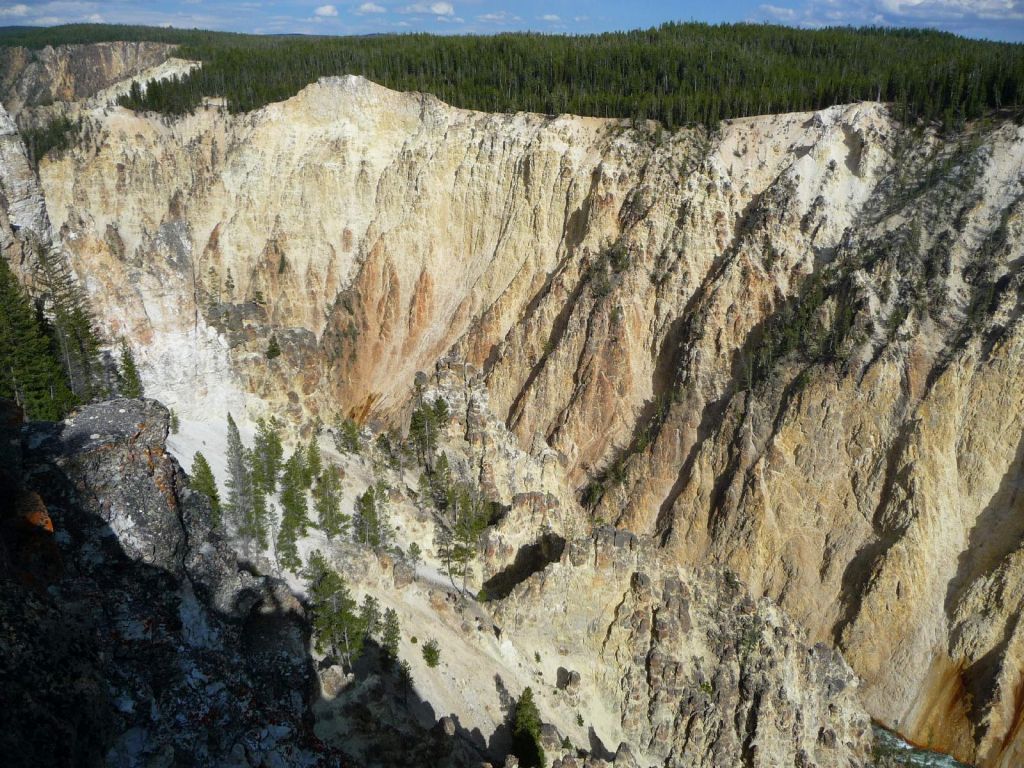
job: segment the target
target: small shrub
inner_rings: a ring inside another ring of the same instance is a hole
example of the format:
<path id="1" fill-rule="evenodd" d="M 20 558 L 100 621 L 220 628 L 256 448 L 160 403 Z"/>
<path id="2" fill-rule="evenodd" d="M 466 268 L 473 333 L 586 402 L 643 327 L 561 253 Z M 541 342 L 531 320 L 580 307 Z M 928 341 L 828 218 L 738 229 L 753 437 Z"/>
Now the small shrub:
<path id="1" fill-rule="evenodd" d="M 440 662 L 440 649 L 436 640 L 432 639 L 424 643 L 422 650 L 423 657 L 428 667 L 433 668 L 437 667 Z"/>
<path id="2" fill-rule="evenodd" d="M 266 353 L 266 358 L 269 360 L 273 360 L 281 355 L 281 350 L 275 335 L 272 335 L 270 339 Z"/>

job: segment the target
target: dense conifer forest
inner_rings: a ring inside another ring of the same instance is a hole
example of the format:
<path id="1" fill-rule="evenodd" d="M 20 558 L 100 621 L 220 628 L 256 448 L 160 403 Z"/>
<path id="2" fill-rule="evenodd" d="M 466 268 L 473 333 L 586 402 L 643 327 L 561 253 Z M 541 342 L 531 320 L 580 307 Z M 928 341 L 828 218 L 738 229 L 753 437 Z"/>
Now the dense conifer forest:
<path id="1" fill-rule="evenodd" d="M 458 107 L 500 112 L 525 111 L 658 120 L 668 128 L 756 114 L 809 110 L 861 100 L 891 101 L 902 119 L 939 121 L 951 128 L 995 110 L 1019 110 L 1024 104 L 1024 45 L 977 41 L 933 31 L 862 28 L 803 30 L 767 25 L 713 25 L 686 23 L 628 32 L 578 36 L 521 33 L 486 36 L 386 35 L 359 37 L 263 36 L 105 25 L 76 25 L 46 29 L 0 28 L 0 45 L 31 46 L 116 40 L 151 40 L 180 44 L 178 55 L 203 61 L 203 68 L 190 76 L 133 93 L 123 103 L 134 108 L 177 114 L 193 111 L 205 97 L 224 97 L 233 112 L 245 112 L 289 97 L 323 75 L 359 74 L 396 90 L 429 92 Z"/>

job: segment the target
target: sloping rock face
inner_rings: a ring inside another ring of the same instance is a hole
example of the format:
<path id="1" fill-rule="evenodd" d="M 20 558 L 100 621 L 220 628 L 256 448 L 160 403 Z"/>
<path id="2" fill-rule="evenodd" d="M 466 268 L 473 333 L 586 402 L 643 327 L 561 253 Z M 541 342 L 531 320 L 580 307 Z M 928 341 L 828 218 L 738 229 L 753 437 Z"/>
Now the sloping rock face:
<path id="1" fill-rule="evenodd" d="M 600 528 L 593 537 L 570 542 L 561 560 L 518 587 L 496 608 L 495 617 L 518 637 L 554 637 L 568 692 L 594 708 L 594 696 L 618 716 L 630 752 L 642 757 L 637 764 L 703 766 L 868 766 L 872 728 L 858 701 L 856 678 L 839 654 L 820 643 L 812 648 L 803 644 L 800 631 L 767 599 L 754 601 L 734 576 L 710 569 L 691 571 L 678 566 L 652 542 L 609 528 Z"/>
<path id="2" fill-rule="evenodd" d="M 900 127 L 878 103 L 726 122 L 711 135 L 695 130 L 666 135 L 614 121 L 530 115 L 486 115 L 453 109 L 426 95 L 397 94 L 350 76 L 323 80 L 288 101 L 239 117 L 209 109 L 174 122 L 112 110 L 86 110 L 82 144 L 40 169 L 49 213 L 109 332 L 133 339 L 147 388 L 189 419 L 204 421 L 243 401 L 255 413 L 271 409 L 297 423 L 312 416 L 404 419 L 415 375 L 448 354 L 483 371 L 489 404 L 537 461 L 553 452 L 568 486 L 592 517 L 657 539 L 679 564 L 727 564 L 756 595 L 770 595 L 817 641 L 838 647 L 865 682 L 863 693 L 871 715 L 920 743 L 986 766 L 1013 766 L 1022 759 L 1019 554 L 1021 449 L 1023 442 L 1021 280 L 1024 131 L 1011 123 L 980 124 L 952 137 Z M 265 355 L 272 334 L 283 351 L 274 361 Z"/>
<path id="3" fill-rule="evenodd" d="M 33 267 L 35 263 L 34 249 L 38 247 L 49 247 L 53 241 L 44 196 L 37 177 L 29 161 L 26 150 L 14 120 L 4 108 L 0 105 L 0 247 L 12 268 L 24 283 L 31 284 Z"/>
<path id="4" fill-rule="evenodd" d="M 15 417 L 4 419 L 1 481 L 5 499 L 15 499 L 0 521 L 0 699 L 3 725 L 0 741 L 8 765 L 84 765 L 309 766 L 338 764 L 338 757 L 313 738 L 307 700 L 315 689 L 315 677 L 308 661 L 304 611 L 283 584 L 249 574 L 210 527 L 208 501 L 189 490 L 178 464 L 164 452 L 168 412 L 154 401 L 115 400 L 87 407 L 62 424 L 31 424 L 23 430 Z"/>
<path id="5" fill-rule="evenodd" d="M 103 89 L 161 63 L 169 57 L 174 46 L 160 43 L 140 42 L 111 42 L 85 45 L 48 46 L 38 51 L 18 47 L 0 48 L 0 100 L 10 112 L 15 113 L 26 107 L 44 106 L 56 101 L 76 101 L 93 95 Z"/>

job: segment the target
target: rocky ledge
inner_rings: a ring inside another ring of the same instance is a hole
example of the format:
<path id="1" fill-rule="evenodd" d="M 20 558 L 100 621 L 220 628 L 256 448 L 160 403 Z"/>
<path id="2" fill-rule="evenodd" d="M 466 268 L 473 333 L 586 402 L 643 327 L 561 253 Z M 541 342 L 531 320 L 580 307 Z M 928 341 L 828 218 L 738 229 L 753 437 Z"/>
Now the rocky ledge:
<path id="1" fill-rule="evenodd" d="M 155 401 L 118 399 L 85 407 L 63 423 L 22 425 L 14 407 L 6 404 L 0 426 L 0 496 L 14 503 L 0 507 L 0 748 L 8 766 L 69 765 L 148 766 L 309 766 L 342 764 L 340 758 L 313 737 L 309 707 L 317 687 L 307 653 L 306 625 L 302 607 L 281 582 L 251 574 L 211 528 L 208 500 L 189 490 L 183 471 L 165 451 L 169 413 Z"/>

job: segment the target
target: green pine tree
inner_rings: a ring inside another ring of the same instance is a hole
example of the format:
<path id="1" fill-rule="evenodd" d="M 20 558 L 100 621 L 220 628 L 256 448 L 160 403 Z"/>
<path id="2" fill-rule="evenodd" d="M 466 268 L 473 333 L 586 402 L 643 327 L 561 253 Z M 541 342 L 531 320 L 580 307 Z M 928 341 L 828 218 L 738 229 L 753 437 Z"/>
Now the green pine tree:
<path id="1" fill-rule="evenodd" d="M 257 430 L 253 447 L 253 483 L 268 496 L 276 491 L 281 468 L 284 451 L 277 421 L 273 417 L 269 420 L 261 418 L 257 422 Z"/>
<path id="2" fill-rule="evenodd" d="M 365 633 L 357 611 L 356 604 L 344 579 L 329 565 L 321 552 L 315 550 L 310 557 L 310 562 L 305 574 L 313 619 L 314 644 L 318 652 L 327 653 L 340 658 L 345 667 L 351 669 L 354 661 L 362 649 Z"/>
<path id="3" fill-rule="evenodd" d="M 450 507 L 454 512 L 455 519 L 453 531 L 453 549 L 451 557 L 458 565 L 458 570 L 462 578 L 462 591 L 466 591 L 467 578 L 471 571 L 471 564 L 479 551 L 481 538 L 486 528 L 488 520 L 487 507 L 479 491 L 465 484 L 460 484 L 455 490 Z"/>
<path id="4" fill-rule="evenodd" d="M 446 453 L 442 452 L 436 462 L 432 471 L 429 476 L 432 496 L 435 504 L 439 509 L 446 509 L 448 505 L 448 499 L 451 488 L 451 473 L 449 461 Z"/>
<path id="5" fill-rule="evenodd" d="M 353 525 L 357 542 L 375 549 L 381 546 L 381 533 L 375 487 L 371 486 L 356 499 L 355 512 L 353 519 Z"/>
<path id="6" fill-rule="evenodd" d="M 520 764 L 523 768 L 543 768 L 546 764 L 546 757 L 541 742 L 541 721 L 540 714 L 535 702 L 531 688 L 527 686 L 516 705 L 514 721 L 512 732 L 512 754 L 519 758 Z"/>
<path id="7" fill-rule="evenodd" d="M 144 390 L 135 361 L 133 353 L 126 340 L 122 339 L 120 344 L 121 356 L 121 367 L 119 373 L 119 386 L 121 395 L 130 398 L 139 398 L 143 396 Z"/>
<path id="8" fill-rule="evenodd" d="M 22 407 L 27 417 L 31 419 L 59 420 L 75 403 L 76 399 L 68 383 L 60 359 L 46 334 L 38 314 L 34 311 L 28 296 L 16 279 L 5 258 L 0 255 L 0 396 L 12 399 Z"/>
<path id="9" fill-rule="evenodd" d="M 256 514 L 253 483 L 246 449 L 242 443 L 237 425 L 229 412 L 227 419 L 228 436 L 227 447 L 227 465 L 228 475 L 225 483 L 228 491 L 226 502 L 224 506 L 225 519 L 241 539 L 244 553 L 247 557 L 253 555 L 252 548 L 256 541 L 254 526 Z"/>
<path id="10" fill-rule="evenodd" d="M 337 469 L 333 467 L 327 467 L 321 475 L 313 492 L 314 504 L 320 527 L 329 538 L 342 537 L 348 532 L 350 517 L 342 512 L 341 505 L 341 492 Z"/>
<path id="11" fill-rule="evenodd" d="M 398 675 L 402 690 L 404 703 L 408 704 L 408 698 L 414 687 L 414 681 L 412 673 L 411 665 L 408 660 L 403 659 L 399 662 L 398 671 Z"/>
<path id="12" fill-rule="evenodd" d="M 205 456 L 200 452 L 196 452 L 193 459 L 191 485 L 193 489 L 203 494 L 209 499 L 211 507 L 211 522 L 214 528 L 218 529 L 222 526 L 220 498 L 213 472 Z"/>
<path id="13" fill-rule="evenodd" d="M 428 667 L 433 668 L 437 667 L 440 662 L 440 658 L 441 654 L 439 645 L 436 640 L 430 639 L 422 646 L 422 655 Z"/>
<path id="14" fill-rule="evenodd" d="M 316 434 L 314 434 L 310 441 L 306 455 L 304 479 L 307 487 L 311 487 L 314 481 L 320 477 L 323 468 L 321 454 Z"/>
<path id="15" fill-rule="evenodd" d="M 371 638 L 375 637 L 380 627 L 380 619 L 381 617 L 379 603 L 372 595 L 366 594 L 360 606 L 359 617 L 366 637 Z"/>
<path id="16" fill-rule="evenodd" d="M 99 342 L 85 295 L 75 279 L 65 254 L 56 248 L 48 249 L 40 245 L 36 249 L 36 275 L 42 303 L 46 308 L 57 350 L 72 390 L 80 400 L 87 401 L 99 394 L 100 382 Z"/>
<path id="17" fill-rule="evenodd" d="M 268 545 L 268 532 L 269 512 L 267 502 L 267 494 L 253 482 L 252 489 L 252 510 L 251 515 L 244 519 L 240 532 L 246 539 L 256 544 L 260 550 L 265 550 Z M 249 463 L 250 477 L 252 477 L 253 454 L 251 450 L 246 452 L 246 456 Z"/>
<path id="18" fill-rule="evenodd" d="M 407 551 L 407 558 L 410 565 L 412 567 L 415 579 L 415 573 L 418 566 L 422 561 L 422 549 L 417 542 L 411 542 Z"/>
<path id="19" fill-rule="evenodd" d="M 302 566 L 301 558 L 298 551 L 297 542 L 299 532 L 294 519 L 282 517 L 276 544 L 276 555 L 278 563 L 281 567 L 297 573 Z"/>
<path id="20" fill-rule="evenodd" d="M 385 658 L 388 662 L 392 662 L 398 658 L 398 654 L 401 635 L 400 625 L 397 612 L 391 608 L 387 608 L 384 614 L 383 625 L 381 633 L 381 644 L 385 654 Z"/>
<path id="21" fill-rule="evenodd" d="M 360 432 L 358 424 L 352 419 L 347 418 L 340 421 L 334 434 L 334 438 L 336 446 L 339 452 L 355 454 L 358 455 L 360 451 Z"/>
<path id="22" fill-rule="evenodd" d="M 410 425 L 409 437 L 413 443 L 418 461 L 422 466 L 427 467 L 431 465 L 437 445 L 437 429 L 436 414 L 433 408 L 423 404 L 413 412 Z"/>
<path id="23" fill-rule="evenodd" d="M 305 480 L 305 468 L 300 452 L 296 451 L 284 464 L 280 484 L 280 501 L 282 509 L 282 529 L 287 527 L 294 531 L 296 536 L 302 536 L 306 535 L 310 521 L 308 515 L 308 509 Z"/>

